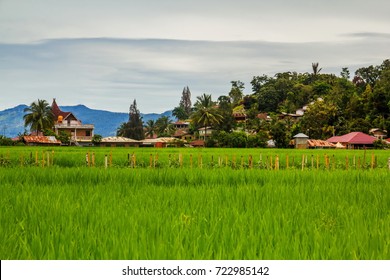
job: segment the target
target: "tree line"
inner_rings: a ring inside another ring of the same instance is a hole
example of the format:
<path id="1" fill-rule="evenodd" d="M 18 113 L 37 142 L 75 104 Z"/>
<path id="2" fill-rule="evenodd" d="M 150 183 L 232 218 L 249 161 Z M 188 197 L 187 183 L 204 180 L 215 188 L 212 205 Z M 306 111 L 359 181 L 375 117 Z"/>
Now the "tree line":
<path id="1" fill-rule="evenodd" d="M 190 124 L 190 132 L 195 133 L 201 127 L 213 129 L 213 134 L 206 141 L 209 146 L 229 147 L 238 146 L 251 146 L 258 147 L 265 146 L 267 140 L 273 139 L 277 147 L 287 147 L 293 135 L 302 132 L 308 135 L 312 139 L 326 139 L 334 135 L 340 135 L 355 131 L 368 133 L 371 128 L 379 128 L 390 132 L 390 60 L 386 59 L 380 65 L 358 68 L 352 78 L 348 67 L 342 68 L 339 76 L 332 74 L 323 73 L 318 63 L 311 63 L 311 73 L 283 72 L 277 73 L 273 76 L 262 75 L 253 77 L 250 83 L 251 94 L 244 94 L 245 84 L 240 81 L 232 81 L 230 91 L 225 95 L 221 95 L 214 101 L 211 94 L 205 93 L 197 97 L 193 107 L 191 103 L 191 94 L 188 87 L 184 87 L 179 105 L 172 110 L 173 115 L 179 120 L 188 120 Z M 126 136 L 135 139 L 142 139 L 146 136 L 169 136 L 174 133 L 172 122 L 168 117 L 163 117 L 155 121 L 148 121 L 142 130 L 142 122 L 134 100 L 129 113 L 129 121 L 118 128 L 118 135 Z M 233 116 L 242 114 L 244 120 L 239 121 Z M 301 109 L 305 112 L 301 117 L 297 116 L 296 112 Z M 130 127 L 137 128 L 132 133 Z"/>

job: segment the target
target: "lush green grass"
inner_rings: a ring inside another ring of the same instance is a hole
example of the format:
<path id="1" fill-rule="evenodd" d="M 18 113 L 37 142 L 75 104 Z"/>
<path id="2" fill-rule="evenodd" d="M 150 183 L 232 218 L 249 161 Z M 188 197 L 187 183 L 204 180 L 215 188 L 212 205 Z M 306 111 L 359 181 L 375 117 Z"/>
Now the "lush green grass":
<path id="1" fill-rule="evenodd" d="M 56 167 L 86 167 L 86 156 L 89 156 L 90 165 L 92 165 L 92 157 L 95 157 L 95 167 L 105 167 L 105 155 L 110 166 L 116 168 L 128 167 L 132 165 L 132 156 L 134 155 L 136 168 L 148 168 L 152 162 L 152 167 L 163 168 L 187 167 L 198 168 L 213 168 L 228 167 L 236 169 L 251 167 L 255 169 L 275 169 L 276 157 L 279 157 L 279 169 L 286 169 L 288 159 L 288 169 L 302 169 L 302 159 L 304 163 L 304 169 L 317 169 L 317 159 L 319 169 L 370 169 L 373 158 L 375 168 L 388 168 L 388 160 L 390 156 L 390 150 L 306 150 L 284 149 L 202 149 L 180 148 L 106 148 L 54 147 L 0 147 L 0 167 L 22 167 L 38 165 L 47 165 L 47 157 Z M 251 156 L 252 164 L 248 161 Z M 328 160 L 328 167 L 326 163 L 326 156 Z"/>
<path id="2" fill-rule="evenodd" d="M 273 171 L 253 169 L 233 170 L 229 168 L 160 168 L 156 169 L 140 168 L 94 168 L 78 167 L 66 168 L 58 165 L 50 168 L 33 167 L 13 168 L 0 168 L 0 198 L 1 228 L 0 259 L 390 259 L 390 194 L 389 171 L 383 168 L 374 170 L 324 171 L 294 169 L 290 170 Z M 76 150 L 67 150 L 63 153 L 73 153 L 76 159 Z M 119 150 L 112 149 L 114 157 Z M 172 154 L 178 150 L 169 150 Z"/>

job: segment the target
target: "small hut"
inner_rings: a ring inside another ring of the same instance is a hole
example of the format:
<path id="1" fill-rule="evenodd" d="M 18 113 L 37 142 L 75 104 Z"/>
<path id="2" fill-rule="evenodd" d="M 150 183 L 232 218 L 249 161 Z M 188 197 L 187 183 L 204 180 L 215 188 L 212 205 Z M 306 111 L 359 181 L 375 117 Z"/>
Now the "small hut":
<path id="1" fill-rule="evenodd" d="M 308 144 L 309 136 L 306 135 L 302 133 L 299 133 L 293 137 L 295 141 L 295 148 L 300 149 L 304 149 L 308 148 Z"/>

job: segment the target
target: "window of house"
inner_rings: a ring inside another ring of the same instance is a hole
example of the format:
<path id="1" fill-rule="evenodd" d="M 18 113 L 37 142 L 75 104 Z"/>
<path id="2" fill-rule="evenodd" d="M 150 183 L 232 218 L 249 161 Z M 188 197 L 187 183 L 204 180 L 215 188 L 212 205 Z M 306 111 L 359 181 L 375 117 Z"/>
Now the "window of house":
<path id="1" fill-rule="evenodd" d="M 91 136 L 91 131 L 86 131 L 86 136 L 89 136 L 87 137 Z"/>

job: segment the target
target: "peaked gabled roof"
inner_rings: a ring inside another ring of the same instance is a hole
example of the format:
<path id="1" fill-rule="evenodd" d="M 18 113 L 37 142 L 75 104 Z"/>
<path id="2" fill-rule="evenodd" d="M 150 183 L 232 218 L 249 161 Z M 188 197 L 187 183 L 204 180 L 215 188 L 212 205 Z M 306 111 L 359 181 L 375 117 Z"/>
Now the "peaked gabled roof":
<path id="1" fill-rule="evenodd" d="M 58 116 L 62 116 L 64 120 L 70 116 L 72 116 L 77 120 L 78 120 L 76 116 L 71 112 L 66 112 L 62 111 L 58 105 L 57 106 L 56 100 L 57 99 L 53 98 L 53 102 L 51 106 L 52 111 L 56 119 L 58 119 Z"/>
<path id="2" fill-rule="evenodd" d="M 339 143 L 358 144 L 373 144 L 374 141 L 377 140 L 376 138 L 367 134 L 360 132 L 352 132 L 350 133 L 345 135 L 332 137 L 327 140 L 329 142 L 336 143 L 341 142 Z"/>

